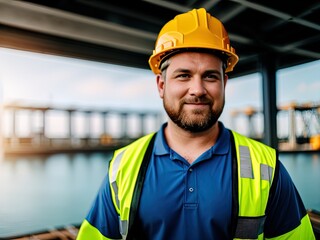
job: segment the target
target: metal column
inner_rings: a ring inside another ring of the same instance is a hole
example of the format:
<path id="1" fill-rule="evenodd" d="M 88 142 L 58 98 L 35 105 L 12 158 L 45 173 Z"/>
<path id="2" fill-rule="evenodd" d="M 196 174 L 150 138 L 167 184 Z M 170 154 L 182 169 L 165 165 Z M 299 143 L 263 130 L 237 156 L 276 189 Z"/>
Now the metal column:
<path id="1" fill-rule="evenodd" d="M 277 114 L 276 91 L 276 62 L 275 64 L 276 59 L 274 54 L 264 54 L 260 56 L 260 68 L 262 76 L 263 96 L 263 101 L 264 123 L 264 143 L 272 147 L 276 148 L 278 147 L 277 126 Z"/>

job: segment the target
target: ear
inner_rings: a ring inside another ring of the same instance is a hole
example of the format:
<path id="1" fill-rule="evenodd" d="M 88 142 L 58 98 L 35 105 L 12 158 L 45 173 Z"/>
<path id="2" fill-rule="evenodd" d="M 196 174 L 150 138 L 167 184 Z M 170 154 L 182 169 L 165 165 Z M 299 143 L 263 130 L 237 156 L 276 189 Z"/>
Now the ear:
<path id="1" fill-rule="evenodd" d="M 159 95 L 162 99 L 164 95 L 165 81 L 162 75 L 163 74 L 157 74 L 156 76 L 157 86 L 159 94 Z"/>
<path id="2" fill-rule="evenodd" d="M 226 74 L 224 74 L 224 87 L 225 89 L 228 79 L 228 75 Z"/>

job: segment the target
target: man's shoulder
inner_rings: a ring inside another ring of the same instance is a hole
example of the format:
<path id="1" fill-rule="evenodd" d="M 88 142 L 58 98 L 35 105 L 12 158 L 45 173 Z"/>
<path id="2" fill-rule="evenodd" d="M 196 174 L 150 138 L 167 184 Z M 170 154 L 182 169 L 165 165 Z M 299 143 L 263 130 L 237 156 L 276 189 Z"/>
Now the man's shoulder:
<path id="1" fill-rule="evenodd" d="M 147 145 L 155 134 L 157 133 L 155 132 L 142 136 L 137 138 L 133 140 L 129 143 L 126 145 L 122 147 L 117 149 L 116 152 L 121 152 L 128 149 L 132 149 L 136 148 L 140 146 Z"/>
<path id="2" fill-rule="evenodd" d="M 140 137 L 134 140 L 134 141 L 127 145 L 127 147 L 134 146 L 146 143 L 148 143 L 156 133 L 157 132 L 153 132 L 151 133 L 150 133 L 146 135 Z"/>
<path id="3" fill-rule="evenodd" d="M 272 147 L 256 139 L 250 138 L 252 137 L 245 136 L 245 135 L 233 130 L 230 130 L 234 138 L 238 140 L 241 140 L 241 142 L 250 143 L 248 144 L 256 145 L 261 147 L 265 147 L 270 149 L 274 149 Z"/>

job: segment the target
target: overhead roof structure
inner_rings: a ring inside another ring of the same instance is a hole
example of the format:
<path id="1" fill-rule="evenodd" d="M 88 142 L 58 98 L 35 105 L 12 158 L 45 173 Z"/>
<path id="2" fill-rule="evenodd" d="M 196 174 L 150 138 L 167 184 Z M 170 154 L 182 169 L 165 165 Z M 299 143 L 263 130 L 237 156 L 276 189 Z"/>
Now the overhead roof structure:
<path id="1" fill-rule="evenodd" d="M 53 1 L 33 0 L 22 1 L 0 0 L 0 47 L 4 47 L 85 59 L 140 68 L 149 69 L 148 59 L 152 52 L 158 32 L 164 24 L 178 14 L 196 8 L 202 7 L 223 22 L 231 40 L 231 45 L 235 48 L 240 60 L 233 72 L 228 75 L 232 78 L 260 71 L 263 76 L 264 84 L 264 105 L 267 129 L 274 133 L 269 138 L 275 138 L 274 120 L 268 123 L 275 115 L 275 73 L 277 69 L 293 66 L 320 59 L 320 1 L 314 0 L 299 1 L 295 0 L 270 1 L 260 0 L 253 1 L 243 0 L 148 0 L 131 1 L 99 0 L 57 0 Z"/>
<path id="2" fill-rule="evenodd" d="M 98 0 L 58 0 L 52 1 L 34 0 L 22 1 L 0 0 L 0 46 L 62 55 L 112 63 L 148 69 L 148 59 L 153 49 L 157 35 L 163 25 L 177 14 L 196 8 L 204 7 L 214 16 L 220 19 L 224 24 L 230 36 L 231 42 L 240 58 L 239 62 L 231 76 L 243 75 L 257 71 L 260 54 L 272 53 L 276 60 L 277 69 L 320 59 L 320 1 L 295 1 L 290 0 L 276 1 L 218 0 L 191 0 L 187 1 L 149 0 L 130 1 Z"/>

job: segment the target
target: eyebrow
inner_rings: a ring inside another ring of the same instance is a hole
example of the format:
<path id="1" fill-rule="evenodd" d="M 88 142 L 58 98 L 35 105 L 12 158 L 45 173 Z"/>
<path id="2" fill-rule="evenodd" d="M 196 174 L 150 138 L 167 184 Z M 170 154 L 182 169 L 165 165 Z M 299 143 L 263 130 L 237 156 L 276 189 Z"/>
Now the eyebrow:
<path id="1" fill-rule="evenodd" d="M 192 72 L 188 69 L 179 68 L 175 70 L 174 69 L 173 74 L 180 73 L 188 73 Z"/>
<path id="2" fill-rule="evenodd" d="M 217 74 L 221 75 L 222 74 L 221 71 L 217 70 L 208 70 L 203 73 L 205 74 Z"/>
<path id="3" fill-rule="evenodd" d="M 207 70 L 201 75 L 212 74 L 217 74 L 221 75 L 222 74 L 221 71 L 213 69 L 209 70 Z M 175 70 L 174 69 L 173 74 L 180 73 L 190 73 L 191 71 L 189 69 L 179 68 Z"/>

